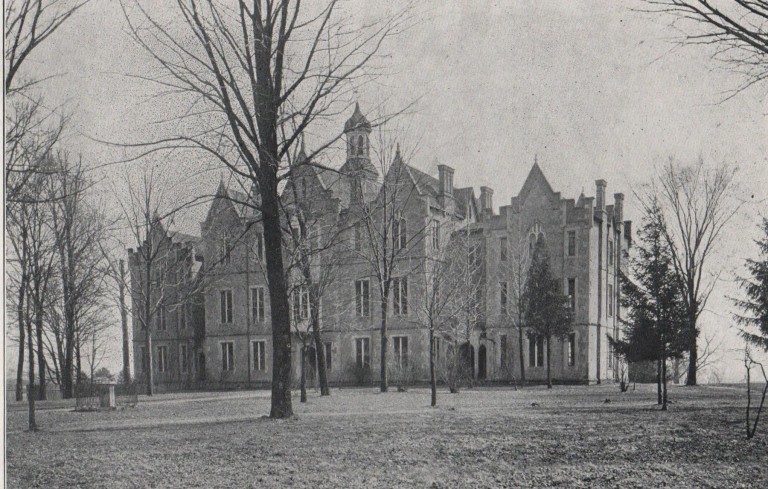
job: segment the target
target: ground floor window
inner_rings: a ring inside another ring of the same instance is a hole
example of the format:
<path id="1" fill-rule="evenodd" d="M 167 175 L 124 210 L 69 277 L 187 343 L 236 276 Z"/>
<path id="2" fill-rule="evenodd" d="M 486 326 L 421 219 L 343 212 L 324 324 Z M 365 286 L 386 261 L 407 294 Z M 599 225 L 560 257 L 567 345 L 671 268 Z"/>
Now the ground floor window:
<path id="1" fill-rule="evenodd" d="M 394 336 L 393 339 L 394 357 L 395 365 L 401 368 L 408 366 L 408 337 L 404 336 Z"/>
<path id="2" fill-rule="evenodd" d="M 188 369 L 188 348 L 186 344 L 179 344 L 179 357 L 180 371 L 183 373 L 187 373 Z"/>
<path id="3" fill-rule="evenodd" d="M 576 337 L 575 333 L 570 333 L 567 338 L 567 362 L 569 366 L 575 366 L 576 350 Z"/>
<path id="4" fill-rule="evenodd" d="M 359 368 L 370 368 L 370 338 L 356 338 L 355 343 L 355 350 L 356 366 Z"/>
<path id="5" fill-rule="evenodd" d="M 331 371 L 333 364 L 332 346 L 333 346 L 332 342 L 324 342 L 324 348 L 326 367 L 326 371 Z"/>
<path id="6" fill-rule="evenodd" d="M 167 346 L 158 346 L 157 352 L 158 354 L 158 371 L 162 373 L 168 371 L 168 357 Z"/>
<path id="7" fill-rule="evenodd" d="M 221 345 L 222 371 L 234 371 L 234 342 L 222 342 Z"/>
<path id="8" fill-rule="evenodd" d="M 263 341 L 252 341 L 253 357 L 253 369 L 259 371 L 266 371 L 266 367 L 265 344 L 267 342 Z"/>
<path id="9" fill-rule="evenodd" d="M 502 369 L 507 369 L 509 362 L 508 354 L 508 350 L 507 335 L 500 335 L 499 339 L 500 357 L 500 364 Z"/>
<path id="10" fill-rule="evenodd" d="M 529 366 L 534 367 L 542 367 L 544 364 L 544 335 L 531 335 L 528 340 L 529 342 Z"/>

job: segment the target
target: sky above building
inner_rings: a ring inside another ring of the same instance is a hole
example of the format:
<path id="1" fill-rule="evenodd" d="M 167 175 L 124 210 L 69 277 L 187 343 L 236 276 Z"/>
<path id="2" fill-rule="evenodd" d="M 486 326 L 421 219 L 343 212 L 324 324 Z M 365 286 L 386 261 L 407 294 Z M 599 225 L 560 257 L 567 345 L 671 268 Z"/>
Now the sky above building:
<path id="1" fill-rule="evenodd" d="M 627 197 L 625 217 L 639 222 L 641 216 L 633 194 L 671 157 L 687 163 L 702 158 L 710 164 L 730 163 L 738 167 L 736 183 L 745 205 L 724 233 L 720 252 L 712 259 L 712 273 L 723 272 L 702 319 L 705 333 L 722 343 L 716 368 L 725 379 L 740 380 L 744 373 L 738 348 L 744 348 L 731 318 L 733 309 L 726 297 L 738 294 L 734 279 L 743 272 L 743 258 L 755 256 L 758 215 L 768 215 L 768 85 L 763 84 L 723 101 L 742 80 L 711 59 L 707 48 L 677 45 L 679 32 L 669 26 L 670 19 L 631 10 L 632 2 L 587 1 L 447 2 L 435 0 L 418 2 L 412 27 L 386 45 L 387 75 L 356 90 L 362 108 L 396 108 L 415 104 L 398 122 L 404 145 L 415 149 L 412 165 L 435 173 L 438 162 L 454 167 L 456 186 L 492 186 L 495 206 L 506 205 L 519 190 L 536 158 L 553 188 L 567 198 L 594 194 L 594 180 L 602 178 L 608 181 L 608 193 L 623 192 Z M 158 87 L 130 75 L 142 75 L 151 63 L 129 37 L 119 1 L 93 0 L 30 58 L 26 73 L 37 76 L 59 75 L 44 84 L 46 103 L 72 114 L 67 147 L 94 165 L 109 165 L 99 171 L 99 190 L 106 201 L 120 189 L 122 176 L 144 163 L 120 163 L 127 151 L 97 141 L 142 142 L 163 117 Z M 223 170 L 211 164 L 195 165 L 196 156 L 178 152 L 151 162 L 166 173 L 169 192 L 181 199 L 215 191 Z M 343 2 L 344 14 L 362 22 L 395 8 L 389 3 L 373 6 L 365 0 Z M 194 209 L 178 220 L 182 230 L 197 233 L 205 209 Z M 329 136 L 319 127 L 306 138 L 309 148 Z M 110 370 L 119 369 L 119 351 L 110 354 Z M 172 11 L 172 1 L 152 7 Z M 342 114 L 337 120 L 340 129 L 349 114 Z"/>

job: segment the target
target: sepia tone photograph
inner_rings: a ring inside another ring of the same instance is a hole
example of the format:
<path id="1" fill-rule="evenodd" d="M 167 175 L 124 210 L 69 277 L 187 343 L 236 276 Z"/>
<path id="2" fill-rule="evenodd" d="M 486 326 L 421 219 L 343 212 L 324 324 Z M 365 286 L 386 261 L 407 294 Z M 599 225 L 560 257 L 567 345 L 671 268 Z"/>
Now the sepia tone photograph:
<path id="1" fill-rule="evenodd" d="M 4 488 L 264 487 L 361 488 L 768 488 L 768 0 L 382 0 L 4 0 L 4 81 L 4 476 Z"/>

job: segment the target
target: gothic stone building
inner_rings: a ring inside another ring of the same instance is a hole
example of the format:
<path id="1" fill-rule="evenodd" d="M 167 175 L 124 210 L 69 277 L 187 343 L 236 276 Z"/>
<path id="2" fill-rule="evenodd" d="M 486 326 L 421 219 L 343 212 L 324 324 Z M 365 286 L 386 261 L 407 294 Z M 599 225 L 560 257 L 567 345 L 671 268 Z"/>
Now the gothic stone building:
<path id="1" fill-rule="evenodd" d="M 594 197 L 565 198 L 553 190 L 536 162 L 517 196 L 494 212 L 491 188 L 480 187 L 479 197 L 471 187 L 456 188 L 452 168 L 439 164 L 437 176 L 428 175 L 403 161 L 398 151 L 381 173 L 370 157 L 370 125 L 358 107 L 345 125 L 347 156 L 339 171 L 307 164 L 303 147 L 282 195 L 285 209 L 303 209 L 301 226 L 290 216 L 286 221 L 286 254 L 294 257 L 302 245 L 316 248 L 308 265 L 319 300 L 317 313 L 331 384 L 355 384 L 372 382 L 379 378 L 381 308 L 377 272 L 372 259 L 382 238 L 391 246 L 394 264 L 387 308 L 389 367 L 394 381 L 427 381 L 429 374 L 429 340 L 423 313 L 428 288 L 424 272 L 459 232 L 469 239 L 479 287 L 475 294 L 479 312 L 460 342 L 469 373 L 479 381 L 507 381 L 520 378 L 521 354 L 527 381 L 543 381 L 546 377 L 545 340 L 524 332 L 521 344 L 517 328 L 511 318 L 515 313 L 514 291 L 533 242 L 542 237 L 547 244 L 553 272 L 558 276 L 574 310 L 574 331 L 565 338 L 553 340 L 552 377 L 559 382 L 592 383 L 615 379 L 618 374 L 606 334 L 617 335 L 620 315 L 618 277 L 631 241 L 631 223 L 623 220 L 623 194 L 615 193 L 612 206 L 606 202 L 607 182 L 596 180 Z M 155 329 L 152 358 L 158 386 L 174 389 L 197 385 L 227 387 L 268 385 L 272 376 L 270 309 L 257 195 L 229 189 L 221 182 L 198 236 L 176 240 L 202 261 L 205 277 L 193 318 L 170 320 L 176 329 Z M 299 272 L 292 271 L 290 295 L 294 330 L 294 379 L 298 379 L 303 364 L 312 382 L 317 355 L 311 340 L 307 364 L 302 363 L 301 346 L 310 331 L 310 293 Z M 144 342 L 140 326 L 134 318 L 134 352 L 143 352 Z M 445 356 L 450 341 L 439 341 L 438 356 Z M 134 361 L 137 378 L 143 377 L 143 362 Z M 132 252 L 133 267 L 141 263 Z M 184 329 L 181 324 L 194 323 L 196 327 Z"/>

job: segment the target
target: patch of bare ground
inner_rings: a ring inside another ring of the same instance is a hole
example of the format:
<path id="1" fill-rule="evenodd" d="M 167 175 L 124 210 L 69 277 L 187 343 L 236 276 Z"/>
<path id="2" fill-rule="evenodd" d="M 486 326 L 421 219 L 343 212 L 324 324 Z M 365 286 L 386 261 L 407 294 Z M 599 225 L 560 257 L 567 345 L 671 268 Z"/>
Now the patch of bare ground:
<path id="1" fill-rule="evenodd" d="M 429 390 L 422 389 L 382 394 L 373 389 L 334 389 L 329 399 L 313 394 L 306 405 L 295 403 L 296 419 L 281 421 L 266 420 L 270 404 L 267 392 L 159 396 L 134 408 L 111 412 L 79 413 L 61 409 L 41 411 L 37 416 L 42 432 L 25 433 L 26 412 L 12 409 L 7 415 L 7 487 L 523 487 L 768 487 L 768 424 L 750 442 L 745 439 L 744 418 L 745 390 L 738 387 L 672 387 L 670 411 L 657 410 L 653 386 L 644 385 L 621 395 L 615 385 L 523 389 L 466 389 L 456 396 L 440 391 L 437 410 L 429 407 Z"/>

